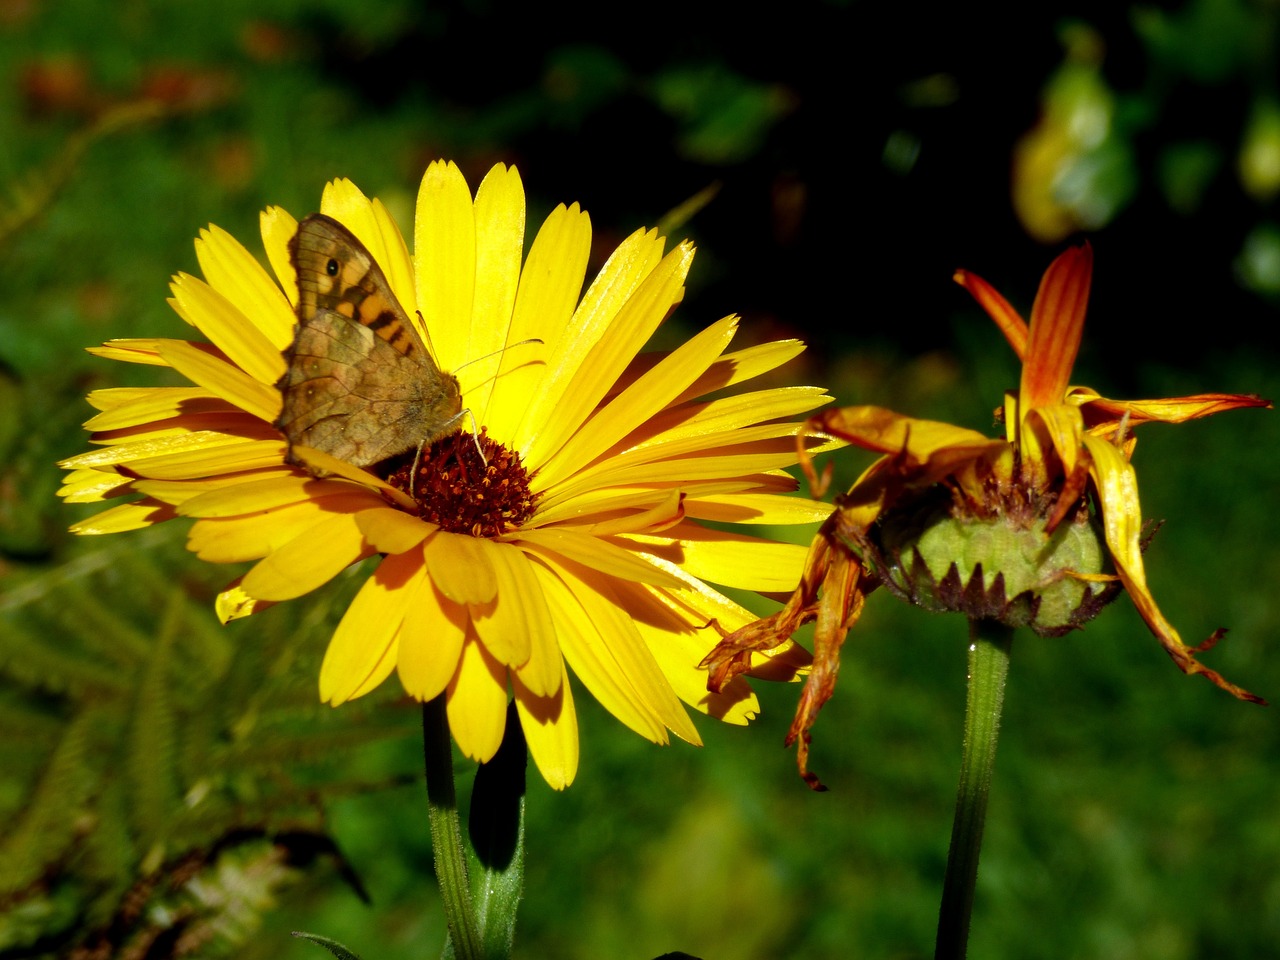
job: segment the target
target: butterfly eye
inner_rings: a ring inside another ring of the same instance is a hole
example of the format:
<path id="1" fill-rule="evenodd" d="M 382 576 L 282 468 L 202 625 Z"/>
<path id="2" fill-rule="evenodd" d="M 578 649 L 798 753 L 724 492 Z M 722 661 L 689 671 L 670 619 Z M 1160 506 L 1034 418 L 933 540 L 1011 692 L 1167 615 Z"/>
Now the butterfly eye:
<path id="1" fill-rule="evenodd" d="M 339 272 L 339 262 L 334 258 L 330 258 L 327 263 L 326 268 L 327 275 L 331 277 L 337 276 Z"/>

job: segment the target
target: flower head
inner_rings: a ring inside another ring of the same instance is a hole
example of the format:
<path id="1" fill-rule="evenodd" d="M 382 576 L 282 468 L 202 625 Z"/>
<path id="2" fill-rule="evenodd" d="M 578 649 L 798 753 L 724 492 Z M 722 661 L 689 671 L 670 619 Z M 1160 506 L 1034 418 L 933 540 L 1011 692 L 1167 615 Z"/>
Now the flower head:
<path id="1" fill-rule="evenodd" d="M 1196 656 L 1213 646 L 1224 633 L 1220 629 L 1198 646 L 1188 646 L 1159 610 L 1147 584 L 1142 561 L 1143 527 L 1135 470 L 1130 462 L 1136 441 L 1131 429 L 1148 421 L 1176 423 L 1239 407 L 1271 407 L 1269 402 L 1252 395 L 1212 394 L 1146 401 L 1113 401 L 1069 382 L 1081 337 L 1092 271 L 1092 250 L 1086 245 L 1062 253 L 1047 270 L 1035 299 L 1030 325 L 985 280 L 961 270 L 955 277 L 993 318 L 1023 363 L 1019 389 L 1007 394 L 1002 410 L 1006 437 L 995 440 L 963 427 L 911 418 L 874 406 L 829 410 L 808 420 L 806 428 L 883 454 L 837 502 L 837 508 L 812 543 L 800 584 L 782 610 L 727 637 L 707 658 L 713 690 L 750 668 L 752 656 L 786 640 L 801 623 L 816 619 L 814 662 L 787 743 L 799 741 L 799 768 L 812 785 L 819 785 L 806 768 L 809 732 L 817 713 L 834 689 L 839 650 L 868 593 L 881 585 L 914 602 L 1059 635 L 1089 620 L 1122 586 L 1165 651 L 1185 673 L 1202 675 L 1239 699 L 1264 702 L 1201 663 Z M 811 482 L 820 487 L 802 452 Z"/>
<path id="2" fill-rule="evenodd" d="M 344 180 L 329 184 L 314 220 L 358 241 L 442 371 L 462 412 L 438 442 L 362 468 L 335 456 L 281 413 L 286 371 L 304 360 L 334 364 L 363 432 L 386 425 L 363 407 L 403 384 L 405 371 L 368 370 L 373 317 L 363 334 L 326 317 L 333 346 L 304 348 L 298 333 L 298 220 L 276 207 L 262 214 L 262 236 L 277 282 L 228 234 L 212 226 L 195 244 L 205 279 L 174 277 L 172 306 L 208 340 L 117 340 L 93 352 L 113 359 L 172 367 L 191 386 L 97 390 L 88 399 L 100 412 L 87 425 L 100 449 L 68 459 L 64 496 L 73 502 L 140 495 L 74 526 L 83 535 L 134 529 L 180 516 L 194 518 L 188 547 L 208 562 L 257 562 L 218 597 L 218 611 L 225 621 L 307 594 L 362 559 L 380 557 L 330 640 L 320 675 L 320 697 L 336 705 L 374 689 L 394 671 L 409 694 L 423 700 L 446 694 L 451 731 L 464 753 L 482 762 L 493 756 L 502 738 L 510 687 L 534 761 L 550 784 L 563 788 L 577 772 L 577 727 L 565 664 L 620 721 L 653 741 L 700 739 L 679 700 L 726 721 L 744 723 L 758 708 L 745 680 L 709 693 L 697 661 L 714 642 L 754 618 L 706 582 L 759 591 L 786 589 L 800 572 L 804 549 L 725 530 L 724 523 L 791 524 L 823 519 L 830 509 L 782 495 L 794 484 L 782 468 L 796 461 L 791 418 L 829 400 L 818 388 L 771 388 L 706 397 L 776 368 L 803 349 L 794 341 L 729 351 L 738 321 L 727 316 L 667 355 L 638 353 L 681 297 L 694 249 L 684 242 L 667 253 L 656 231 L 637 231 L 619 246 L 580 298 L 590 247 L 590 221 L 576 205 L 553 210 L 523 260 L 525 196 L 516 170 L 496 165 L 473 196 L 456 165 L 435 162 L 426 170 L 417 201 L 413 255 L 384 207 Z M 784 646 L 752 665 L 757 676 L 792 677 L 809 659 L 801 649 Z M 340 257 L 318 268 L 341 281 Z M 315 380 L 324 401 L 339 388 Z M 366 384 L 390 377 L 374 397 Z"/>

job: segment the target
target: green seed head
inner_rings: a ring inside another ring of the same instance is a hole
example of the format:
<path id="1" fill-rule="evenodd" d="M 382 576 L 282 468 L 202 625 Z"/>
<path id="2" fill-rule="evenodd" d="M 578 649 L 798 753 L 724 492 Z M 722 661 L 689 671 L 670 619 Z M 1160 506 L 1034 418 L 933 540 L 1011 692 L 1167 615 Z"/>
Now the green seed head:
<path id="1" fill-rule="evenodd" d="M 896 594 L 936 612 L 962 612 L 971 619 L 994 619 L 1010 626 L 1028 626 L 1043 635 L 1059 635 L 1090 620 L 1118 591 L 1118 584 L 1083 580 L 1078 576 L 1110 573 L 1100 524 L 1083 504 L 1047 534 L 1045 525 L 1053 503 L 987 503 L 979 517 L 971 509 L 957 509 L 946 489 L 939 487 L 914 503 L 891 511 L 882 518 L 877 529 L 882 581 Z"/>

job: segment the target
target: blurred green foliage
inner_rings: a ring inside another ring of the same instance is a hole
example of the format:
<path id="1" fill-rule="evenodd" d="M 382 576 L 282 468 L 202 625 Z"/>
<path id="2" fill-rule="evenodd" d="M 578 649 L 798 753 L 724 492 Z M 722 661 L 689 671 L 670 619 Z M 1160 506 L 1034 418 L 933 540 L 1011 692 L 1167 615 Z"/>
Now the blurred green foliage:
<path id="1" fill-rule="evenodd" d="M 222 629 L 208 598 L 238 571 L 207 568 L 179 549 L 180 528 L 79 542 L 63 531 L 85 511 L 56 503 L 57 460 L 83 450 L 84 392 L 97 386 L 158 383 L 158 371 L 93 360 L 81 348 L 111 337 L 183 336 L 165 301 L 170 274 L 196 268 L 190 239 L 212 220 L 256 250 L 257 211 L 273 202 L 305 215 L 329 177 L 350 176 L 409 223 L 416 181 L 431 158 L 456 158 L 474 184 L 495 160 L 517 163 L 529 191 L 531 225 L 556 203 L 578 200 L 591 212 L 600 256 L 619 238 L 718 183 L 714 198 L 684 227 L 701 248 L 672 338 L 731 311 L 743 313 L 745 340 L 801 335 L 815 346 L 789 375 L 829 386 L 842 403 L 873 403 L 983 429 L 1018 368 L 998 334 L 948 279 L 958 265 L 980 272 L 1024 310 L 1051 255 L 1073 230 L 1089 229 L 1099 263 L 1078 379 L 1114 396 L 1162 396 L 1217 390 L 1280 394 L 1273 332 L 1280 284 L 1277 4 L 1256 0 L 983 9 L 811 2 L 759 21 L 690 5 L 675 16 L 636 16 L 621 31 L 537 5 L 281 0 L 216 4 L 0 0 L 0 474 L 0 849 L 9 859 L 0 898 L 0 958 L 57 953 L 115 919 L 137 937 L 199 932 L 193 955 L 305 958 L 324 954 L 287 934 L 301 928 L 346 942 L 365 957 L 418 957 L 443 940 L 417 769 L 416 711 L 391 692 L 335 712 L 314 704 L 314 672 L 350 581 Z M 813 765 L 833 791 L 811 795 L 781 745 L 798 688 L 760 687 L 765 714 L 748 730 L 699 723 L 707 747 L 658 749 L 626 732 L 579 690 L 584 756 L 578 782 L 561 795 L 530 779 L 526 886 L 516 955 L 647 958 L 676 948 L 709 958 L 928 955 L 952 807 L 963 693 L 965 627 L 874 596 L 848 644 L 838 691 L 816 726 Z M 1261 957 L 1280 939 L 1276 720 L 1175 671 L 1124 599 L 1081 634 L 1017 640 L 974 922 L 974 957 Z M 1188 639 L 1234 628 L 1208 661 L 1232 679 L 1276 700 L 1280 674 L 1266 647 L 1277 630 L 1279 444 L 1274 415 L 1248 411 L 1176 428 L 1144 427 L 1136 456 L 1146 516 L 1169 519 L 1147 557 L 1155 597 Z M 1035 232 L 1017 197 L 1033 197 L 1057 232 Z M 868 461 L 847 451 L 832 458 L 846 485 Z M 298 848 L 304 836 L 337 843 L 317 858 Z M 373 902 L 354 895 L 347 863 Z"/>

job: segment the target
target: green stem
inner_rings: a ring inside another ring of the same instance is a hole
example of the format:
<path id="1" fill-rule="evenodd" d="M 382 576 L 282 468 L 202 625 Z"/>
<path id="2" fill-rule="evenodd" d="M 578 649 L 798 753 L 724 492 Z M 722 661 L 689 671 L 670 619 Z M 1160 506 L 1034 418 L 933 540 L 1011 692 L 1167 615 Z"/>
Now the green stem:
<path id="1" fill-rule="evenodd" d="M 971 621 L 965 730 L 955 815 L 939 917 L 934 960 L 961 960 L 965 957 L 987 804 L 1003 705 L 1012 629 L 992 621 Z"/>
<path id="2" fill-rule="evenodd" d="M 433 856 L 445 912 L 453 954 L 461 960 L 480 960 L 484 955 L 476 922 L 468 880 L 452 770 L 452 751 L 444 694 L 423 704 L 423 742 Z"/>

